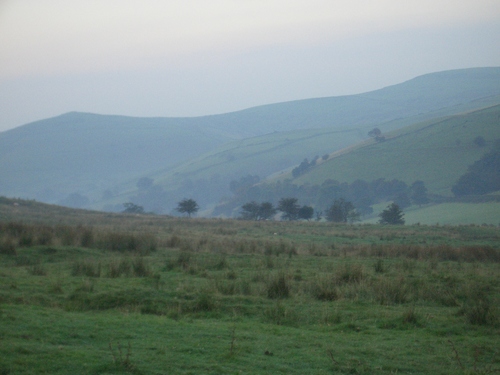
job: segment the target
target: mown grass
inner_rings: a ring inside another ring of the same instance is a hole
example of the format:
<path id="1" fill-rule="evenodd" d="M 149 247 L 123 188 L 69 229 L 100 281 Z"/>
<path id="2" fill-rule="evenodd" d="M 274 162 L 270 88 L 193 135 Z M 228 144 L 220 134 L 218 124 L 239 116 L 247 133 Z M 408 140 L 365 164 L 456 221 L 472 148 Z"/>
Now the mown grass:
<path id="1" fill-rule="evenodd" d="M 60 223 L 54 215 L 42 220 L 21 216 L 18 221 L 0 221 L 0 243 L 8 244 L 0 254 L 0 374 L 98 374 L 121 373 L 150 374 L 248 373 L 327 374 L 337 373 L 374 374 L 408 373 L 419 374 L 462 374 L 494 372 L 500 370 L 500 358 L 498 354 L 500 321 L 499 228 L 474 226 L 454 227 L 431 226 L 383 227 L 375 225 L 337 225 L 318 223 L 294 223 L 172 219 L 159 217 L 118 215 L 105 218 L 86 212 Z M 26 236 L 33 238 L 28 246 L 25 241 Z"/>

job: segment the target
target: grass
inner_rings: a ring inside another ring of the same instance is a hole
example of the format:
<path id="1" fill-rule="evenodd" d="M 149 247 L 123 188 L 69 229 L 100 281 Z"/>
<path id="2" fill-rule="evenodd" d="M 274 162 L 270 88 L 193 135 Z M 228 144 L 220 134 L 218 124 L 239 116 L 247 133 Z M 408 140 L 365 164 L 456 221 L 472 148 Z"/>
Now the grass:
<path id="1" fill-rule="evenodd" d="M 443 118 L 438 118 L 401 129 L 387 134 L 385 142 L 366 141 L 363 147 L 359 147 L 333 158 L 312 169 L 294 181 L 298 185 L 306 183 L 321 185 L 326 179 L 335 176 L 335 180 L 350 183 L 357 179 L 371 181 L 381 178 L 402 180 L 409 185 L 417 180 L 422 180 L 431 193 L 451 195 L 450 189 L 460 176 L 466 172 L 468 166 L 478 159 L 487 151 L 494 140 L 500 138 L 500 132 L 498 126 L 499 105 L 492 107 Z M 478 147 L 474 144 L 474 138 L 480 135 L 490 140 L 486 148 Z"/>
<path id="2" fill-rule="evenodd" d="M 17 374 L 104 374 L 117 373 L 148 374 L 249 373 L 325 374 L 338 373 L 375 374 L 407 373 L 420 374 L 461 374 L 500 369 L 496 354 L 500 324 L 499 228 L 475 226 L 454 227 L 426 226 L 383 227 L 376 225 L 336 225 L 320 223 L 296 223 L 174 219 L 163 217 L 114 215 L 77 211 L 66 218 L 64 227 L 59 224 L 67 211 L 43 213 L 33 203 L 31 215 L 19 216 L 17 222 L 0 221 L 0 241 L 8 241 L 16 250 L 0 254 L 0 373 Z M 155 248 L 144 252 L 140 246 L 118 250 L 96 245 L 109 234 L 123 234 L 123 239 L 140 238 L 147 228 L 148 241 L 154 240 Z M 23 237 L 41 232 L 52 233 L 50 244 L 21 245 Z M 94 240 L 81 245 L 82 232 L 94 234 Z"/>

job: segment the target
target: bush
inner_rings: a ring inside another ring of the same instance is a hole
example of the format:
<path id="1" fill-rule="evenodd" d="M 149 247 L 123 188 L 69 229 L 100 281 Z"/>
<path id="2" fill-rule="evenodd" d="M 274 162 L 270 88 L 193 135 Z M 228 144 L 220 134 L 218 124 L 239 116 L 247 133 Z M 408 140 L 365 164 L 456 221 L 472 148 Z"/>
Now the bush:
<path id="1" fill-rule="evenodd" d="M 372 288 L 375 298 L 380 304 L 384 305 L 393 303 L 395 304 L 399 304 L 407 302 L 409 293 L 408 288 L 403 278 L 391 279 L 381 278 L 373 283 Z"/>
<path id="2" fill-rule="evenodd" d="M 134 276 L 139 277 L 147 277 L 152 275 L 152 272 L 149 266 L 149 265 L 143 257 L 137 257 L 133 260 L 132 265 L 132 267 Z"/>
<path id="3" fill-rule="evenodd" d="M 332 278 L 324 277 L 317 277 L 311 284 L 311 294 L 317 299 L 321 301 L 333 301 L 338 299 L 339 297 L 338 291 L 336 286 L 336 282 Z"/>
<path id="4" fill-rule="evenodd" d="M 273 299 L 277 299 L 288 298 L 290 294 L 290 286 L 286 277 L 283 273 L 281 273 L 272 277 L 271 277 L 267 284 L 267 297 Z"/>
<path id="5" fill-rule="evenodd" d="M 72 276 L 77 276 L 96 277 L 100 277 L 101 273 L 101 263 L 93 260 L 88 260 L 84 261 L 75 261 L 72 266 L 72 273 L 71 271 Z"/>
<path id="6" fill-rule="evenodd" d="M 10 239 L 5 239 L 1 241 L 0 242 L 0 254 L 5 255 L 17 255 L 16 248 L 14 241 Z"/>
<path id="7" fill-rule="evenodd" d="M 359 283 L 364 277 L 364 269 L 362 265 L 358 264 L 345 264 L 338 270 L 336 276 L 337 284 L 342 285 L 340 284 L 353 283 Z"/>

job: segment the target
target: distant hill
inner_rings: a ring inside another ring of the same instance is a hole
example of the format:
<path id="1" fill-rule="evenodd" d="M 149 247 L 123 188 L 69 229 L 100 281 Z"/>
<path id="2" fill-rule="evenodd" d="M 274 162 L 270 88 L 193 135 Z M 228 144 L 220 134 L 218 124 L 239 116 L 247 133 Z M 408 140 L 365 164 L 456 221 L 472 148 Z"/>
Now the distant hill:
<path id="1" fill-rule="evenodd" d="M 392 200 L 405 195 L 409 198 L 411 194 L 410 186 L 417 180 L 424 183 L 431 201 L 424 205 L 407 203 L 410 207 L 405 207 L 408 223 L 480 224 L 485 223 L 497 225 L 500 221 L 500 192 L 485 196 L 452 197 L 451 188 L 470 166 L 491 150 L 500 138 L 500 105 L 456 115 L 433 119 L 382 134 L 383 138 L 367 140 L 334 153 L 325 160 L 321 158 L 301 171 L 298 175 L 289 171 L 274 176 L 239 193 L 216 208 L 215 213 L 230 216 L 238 215 L 240 205 L 252 201 L 269 201 L 276 204 L 280 198 L 289 196 L 298 197 L 300 204 L 311 205 L 318 211 L 325 212 L 334 200 L 341 197 L 360 205 L 373 205 L 373 214 L 364 206 L 356 206 L 369 213 L 363 219 L 375 223 L 378 213 Z M 381 188 L 380 180 L 384 181 L 396 189 L 396 193 L 384 191 L 389 195 L 382 198 L 370 189 Z M 496 175 L 500 179 L 500 169 Z"/>
<path id="2" fill-rule="evenodd" d="M 56 202 L 71 193 L 79 193 L 99 200 L 104 191 L 132 178 L 139 178 L 145 176 L 152 171 L 171 166 L 232 140 L 238 137 L 189 123 L 184 123 L 182 119 L 144 118 L 99 115 L 73 112 L 53 118 L 39 121 L 0 133 L 0 174 L 2 178 L 0 186 L 0 194 L 16 197 L 33 198 L 48 202 Z"/>
<path id="3" fill-rule="evenodd" d="M 417 180 L 423 180 L 430 193 L 450 196 L 453 184 L 467 171 L 467 167 L 489 150 L 495 140 L 500 138 L 500 104 L 491 107 L 466 113 L 427 121 L 387 133 L 384 141 L 379 142 L 371 140 L 333 156 L 327 161 L 309 170 L 292 181 L 300 185 L 305 183 L 320 184 L 327 179 L 333 179 L 343 182 L 352 182 L 358 179 L 371 181 L 380 178 L 401 180 L 409 184 Z M 486 142 L 478 146 L 475 141 L 476 137 L 482 137 Z M 290 175 L 285 175 L 281 178 L 293 177 Z"/>
<path id="4" fill-rule="evenodd" d="M 34 198 L 41 201 L 71 204 L 71 196 L 86 198 L 78 204 L 85 207 L 117 209 L 125 202 L 136 199 L 140 203 L 156 202 L 148 208 L 160 212 L 169 212 L 179 199 L 189 195 L 207 206 L 216 204 L 221 198 L 230 194 L 228 187 L 230 181 L 251 174 L 263 177 L 297 165 L 302 159 L 333 152 L 366 139 L 368 130 L 378 126 L 384 133 L 422 121 L 485 107 L 500 103 L 500 68 L 478 68 L 442 72 L 425 75 L 400 84 L 363 94 L 338 97 L 311 99 L 262 106 L 226 114 L 188 118 L 139 118 L 78 113 L 71 113 L 25 125 L 0 134 L 0 194 L 13 197 Z M 154 178 L 154 190 L 147 192 L 138 190 L 136 186 L 138 179 L 146 176 Z"/>

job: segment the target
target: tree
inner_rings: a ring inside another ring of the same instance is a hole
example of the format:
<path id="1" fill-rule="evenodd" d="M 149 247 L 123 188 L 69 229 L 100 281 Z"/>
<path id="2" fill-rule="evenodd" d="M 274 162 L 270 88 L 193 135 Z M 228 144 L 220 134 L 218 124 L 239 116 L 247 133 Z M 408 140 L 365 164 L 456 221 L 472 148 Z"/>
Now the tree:
<path id="1" fill-rule="evenodd" d="M 376 128 L 372 129 L 372 130 L 368 132 L 368 136 L 375 138 L 380 136 L 382 133 L 380 129 L 379 128 Z"/>
<path id="2" fill-rule="evenodd" d="M 417 180 L 411 185 L 410 189 L 411 195 L 411 202 L 420 206 L 429 203 L 429 199 L 427 195 L 427 189 L 425 186 L 423 181 L 419 180 Z"/>
<path id="3" fill-rule="evenodd" d="M 282 212 L 282 219 L 290 221 L 297 220 L 298 218 L 298 212 L 300 207 L 297 203 L 298 199 L 296 198 L 281 198 L 278 204 L 277 210 Z"/>
<path id="4" fill-rule="evenodd" d="M 379 223 L 382 224 L 399 225 L 403 225 L 405 224 L 405 220 L 403 218 L 404 214 L 400 208 L 396 203 L 391 203 L 379 216 L 380 218 Z"/>
<path id="5" fill-rule="evenodd" d="M 482 195 L 500 190 L 500 140 L 496 140 L 491 151 L 486 153 L 478 160 L 468 167 L 468 171 L 463 175 L 459 179 L 451 189 L 455 196 L 459 197 L 469 195 Z"/>
<path id="6" fill-rule="evenodd" d="M 308 220 L 308 221 L 312 218 L 314 214 L 314 210 L 313 207 L 304 205 L 305 206 L 300 207 L 298 211 L 298 218 L 301 219 Z"/>
<path id="7" fill-rule="evenodd" d="M 375 128 L 368 132 L 368 135 L 373 138 L 378 142 L 386 140 L 385 139 L 385 138 L 382 134 L 381 130 L 379 128 Z"/>
<path id="8" fill-rule="evenodd" d="M 131 202 L 129 202 L 123 204 L 124 208 L 123 213 L 128 213 L 143 214 L 144 212 L 144 208 Z"/>
<path id="9" fill-rule="evenodd" d="M 243 205 L 241 208 L 242 209 L 241 214 L 241 218 L 245 220 L 267 220 L 271 218 L 276 214 L 276 210 L 271 202 L 264 202 L 259 205 L 257 202 L 253 201 Z"/>
<path id="10" fill-rule="evenodd" d="M 258 203 L 254 201 L 242 205 L 241 210 L 241 218 L 244 220 L 258 220 L 259 216 L 259 211 L 260 207 Z"/>
<path id="11" fill-rule="evenodd" d="M 259 220 L 268 220 L 272 218 L 276 213 L 277 209 L 275 208 L 271 202 L 262 202 L 259 208 Z"/>
<path id="12" fill-rule="evenodd" d="M 328 209 L 325 216 L 328 221 L 335 222 L 344 222 L 342 223 L 357 221 L 355 220 L 359 219 L 359 214 L 355 210 L 355 208 L 352 202 L 345 201 L 343 198 L 341 198 L 334 201 L 333 203 Z"/>
<path id="13" fill-rule="evenodd" d="M 179 202 L 177 207 L 176 210 L 181 213 L 187 213 L 190 218 L 193 213 L 196 213 L 199 209 L 199 207 L 196 201 L 192 199 L 186 199 L 186 198 Z"/>

